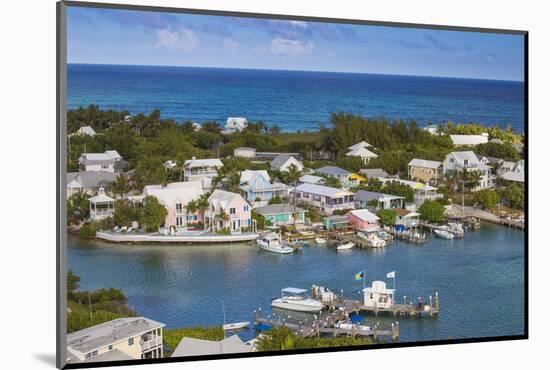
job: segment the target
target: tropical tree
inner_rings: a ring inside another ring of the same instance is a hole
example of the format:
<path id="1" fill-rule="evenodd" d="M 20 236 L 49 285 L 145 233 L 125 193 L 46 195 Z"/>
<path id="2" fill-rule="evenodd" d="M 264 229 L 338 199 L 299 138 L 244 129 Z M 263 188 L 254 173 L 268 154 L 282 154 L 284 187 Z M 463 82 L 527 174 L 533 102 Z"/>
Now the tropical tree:
<path id="1" fill-rule="evenodd" d="M 115 196 L 119 196 L 122 199 L 126 193 L 130 190 L 129 188 L 129 184 L 126 177 L 122 174 L 119 174 L 116 178 L 114 182 L 111 183 L 110 187 Z"/>
<path id="2" fill-rule="evenodd" d="M 436 201 L 429 200 L 425 200 L 423 204 L 419 208 L 420 218 L 427 221 L 432 222 L 444 222 L 444 213 L 445 209 L 443 205 Z"/>
<path id="3" fill-rule="evenodd" d="M 201 195 L 197 201 L 196 202 L 198 212 L 199 210 L 200 219 L 203 223 L 204 228 L 206 228 L 205 217 L 205 213 L 208 208 L 209 204 L 208 197 L 209 199 L 209 194 L 201 194 Z"/>
<path id="4" fill-rule="evenodd" d="M 67 219 L 68 223 L 78 223 L 84 221 L 89 218 L 90 210 L 90 206 L 87 194 L 83 192 L 79 191 L 74 193 L 68 198 L 67 203 Z"/>
<path id="5" fill-rule="evenodd" d="M 503 198 L 507 201 L 510 207 L 516 208 L 523 209 L 525 204 L 524 191 L 524 187 L 521 185 L 515 183 L 508 186 L 502 193 Z"/>
<path id="6" fill-rule="evenodd" d="M 488 189 L 484 189 L 474 193 L 474 201 L 480 204 L 485 208 L 490 208 L 495 207 L 499 200 L 499 194 L 494 190 Z"/>
<path id="7" fill-rule="evenodd" d="M 140 219 L 140 223 L 147 232 L 156 231 L 164 223 L 167 213 L 166 208 L 158 201 L 156 197 L 150 196 L 146 196 L 143 201 L 143 206 Z"/>
<path id="8" fill-rule="evenodd" d="M 396 216 L 397 216 L 396 212 L 392 209 L 381 209 L 377 214 L 380 219 L 380 223 L 383 225 L 395 225 L 396 221 Z"/>

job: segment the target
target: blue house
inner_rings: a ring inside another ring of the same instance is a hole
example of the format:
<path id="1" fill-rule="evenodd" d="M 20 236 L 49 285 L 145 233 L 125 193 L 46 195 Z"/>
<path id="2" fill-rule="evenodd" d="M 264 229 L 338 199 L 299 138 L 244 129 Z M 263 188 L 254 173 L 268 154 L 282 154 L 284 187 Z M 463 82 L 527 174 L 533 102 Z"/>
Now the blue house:
<path id="1" fill-rule="evenodd" d="M 264 202 L 266 203 L 271 199 L 276 196 L 283 198 L 287 197 L 290 188 L 284 184 L 276 182 L 272 182 L 269 175 L 266 170 L 246 170 L 241 173 L 240 182 L 240 188 L 245 194 L 245 198 L 250 202 Z"/>

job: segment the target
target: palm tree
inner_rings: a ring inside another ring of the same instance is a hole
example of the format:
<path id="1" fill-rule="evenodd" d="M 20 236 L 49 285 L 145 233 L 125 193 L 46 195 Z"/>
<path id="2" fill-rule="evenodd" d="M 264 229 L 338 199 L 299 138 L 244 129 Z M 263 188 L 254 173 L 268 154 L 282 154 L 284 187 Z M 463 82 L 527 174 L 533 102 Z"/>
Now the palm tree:
<path id="1" fill-rule="evenodd" d="M 206 223 L 204 219 L 205 215 L 205 212 L 208 208 L 209 204 L 208 200 L 209 196 L 209 194 L 202 194 L 198 200 L 196 202 L 197 208 L 199 212 L 200 218 L 201 219 L 203 223 L 203 227 L 206 228 Z"/>
<path id="2" fill-rule="evenodd" d="M 480 171 L 478 170 L 473 170 L 475 171 L 470 171 L 468 177 L 468 184 L 471 189 L 474 189 L 478 187 L 481 183 L 481 181 L 483 177 Z"/>
<path id="3" fill-rule="evenodd" d="M 228 213 L 222 208 L 220 208 L 220 212 L 215 216 L 215 222 L 222 221 L 224 225 L 225 223 L 230 221 L 230 217 Z"/>
<path id="4" fill-rule="evenodd" d="M 196 200 L 192 200 L 190 201 L 189 201 L 186 207 L 187 213 L 192 215 L 197 211 L 198 207 L 198 201 Z"/>
<path id="5" fill-rule="evenodd" d="M 111 188 L 112 190 L 115 195 L 120 195 L 121 200 L 124 196 L 129 190 L 129 185 L 127 180 L 125 176 L 121 174 L 116 177 L 116 178 L 114 182 L 112 183 Z"/>

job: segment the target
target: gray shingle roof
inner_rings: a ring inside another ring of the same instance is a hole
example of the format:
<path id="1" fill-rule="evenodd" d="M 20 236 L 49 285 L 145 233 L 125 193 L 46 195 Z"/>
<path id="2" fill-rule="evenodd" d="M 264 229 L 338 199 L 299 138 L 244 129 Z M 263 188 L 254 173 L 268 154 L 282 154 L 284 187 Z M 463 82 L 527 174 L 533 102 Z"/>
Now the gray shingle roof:
<path id="1" fill-rule="evenodd" d="M 372 169 L 362 169 L 361 168 L 360 173 L 365 175 L 368 177 L 366 178 L 377 177 L 390 177 L 390 175 L 382 169 L 380 168 L 376 168 Z"/>
<path id="2" fill-rule="evenodd" d="M 274 158 L 270 164 L 272 170 L 276 170 L 280 169 L 280 167 L 286 163 L 291 156 L 289 155 L 283 154 L 281 154 Z"/>
<path id="3" fill-rule="evenodd" d="M 256 208 L 254 211 L 261 215 L 268 215 L 284 213 L 292 213 L 294 212 L 294 208 L 292 205 L 288 204 L 272 204 L 274 205 L 269 205 L 261 207 Z M 300 212 L 304 211 L 302 208 L 296 207 L 296 212 Z"/>
<path id="4" fill-rule="evenodd" d="M 351 175 L 352 173 L 344 169 L 334 166 L 325 166 L 316 170 L 315 172 L 331 176 L 340 176 Z"/>
<path id="5" fill-rule="evenodd" d="M 192 356 L 213 354 L 236 353 L 252 352 L 253 347 L 242 342 L 242 340 L 236 335 L 234 335 L 221 341 L 212 341 L 185 337 L 180 342 L 174 351 L 171 357 Z"/>
<path id="6" fill-rule="evenodd" d="M 77 172 L 67 173 L 67 184 L 74 180 L 80 184 L 86 190 L 90 190 L 95 189 L 101 186 L 109 183 L 115 181 L 117 174 L 111 172 L 105 171 L 83 171 Z"/>

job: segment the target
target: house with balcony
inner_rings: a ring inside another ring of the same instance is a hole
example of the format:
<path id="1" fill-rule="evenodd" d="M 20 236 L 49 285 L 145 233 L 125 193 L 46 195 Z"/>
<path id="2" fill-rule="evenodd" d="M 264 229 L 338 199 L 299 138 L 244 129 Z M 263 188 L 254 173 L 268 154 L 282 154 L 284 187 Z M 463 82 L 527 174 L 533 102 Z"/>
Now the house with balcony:
<path id="1" fill-rule="evenodd" d="M 156 321 L 142 317 L 129 317 L 127 318 L 120 318 L 87 328 L 67 335 L 67 355 L 69 364 L 127 360 L 133 360 L 163 358 L 163 329 L 165 325 Z"/>
<path id="2" fill-rule="evenodd" d="M 429 160 L 419 159 L 414 158 L 408 164 L 408 179 L 413 180 L 429 183 L 435 183 L 441 179 L 443 170 L 442 162 Z"/>
<path id="3" fill-rule="evenodd" d="M 329 187 L 322 185 L 304 183 L 296 187 L 295 195 L 297 202 L 320 208 L 324 213 L 331 214 L 336 210 L 353 209 L 355 208 L 354 201 L 354 193 L 346 190 Z"/>
<path id="4" fill-rule="evenodd" d="M 94 221 L 102 220 L 112 216 L 114 212 L 114 207 L 115 199 L 108 196 L 105 192 L 103 187 L 100 187 L 97 194 L 89 199 L 90 213 L 90 219 Z"/>
<path id="5" fill-rule="evenodd" d="M 269 221 L 271 225 L 278 226 L 288 226 L 296 224 L 304 224 L 305 220 L 305 210 L 301 208 L 292 206 L 291 204 L 274 204 L 253 209 L 255 212 L 263 217 L 265 221 Z"/>
<path id="6" fill-rule="evenodd" d="M 236 193 L 220 190 L 214 190 L 208 199 L 208 208 L 205 213 L 205 223 L 212 231 L 217 232 L 227 230 L 232 233 L 238 233 L 253 228 L 253 224 L 251 216 L 251 207 L 241 195 Z"/>
<path id="7" fill-rule="evenodd" d="M 473 189 L 475 191 L 493 187 L 493 182 L 494 178 L 491 174 L 491 168 L 485 164 L 481 162 L 473 151 L 458 151 L 447 154 L 443 164 L 443 175 L 450 173 L 455 173 L 465 171 L 471 172 L 476 171 L 480 172 L 481 178 L 478 186 Z"/>
<path id="8" fill-rule="evenodd" d="M 183 175 L 184 181 L 200 181 L 202 184 L 204 190 L 210 190 L 212 186 L 212 181 L 217 175 L 220 168 L 224 166 L 220 159 L 216 158 L 210 159 L 197 159 L 193 156 L 192 159 L 184 161 Z"/>
<path id="9" fill-rule="evenodd" d="M 226 121 L 225 129 L 221 132 L 224 134 L 231 134 L 242 131 L 248 127 L 248 122 L 246 118 L 242 117 L 228 117 Z"/>
<path id="10" fill-rule="evenodd" d="M 374 211 L 377 211 L 381 209 L 387 209 L 404 208 L 405 198 L 401 196 L 397 196 L 383 193 L 370 191 L 360 190 L 355 195 L 355 208 L 367 208 Z"/>
<path id="11" fill-rule="evenodd" d="M 350 223 L 355 230 L 367 232 L 375 231 L 379 229 L 379 217 L 372 213 L 366 209 L 356 209 L 348 212 L 346 215 Z"/>
<path id="12" fill-rule="evenodd" d="M 149 185 L 145 186 L 141 196 L 132 198 L 141 201 L 147 196 L 153 196 L 166 208 L 167 214 L 165 219 L 164 226 L 167 230 L 174 231 L 186 231 L 189 224 L 196 224 L 201 222 L 198 210 L 190 214 L 186 208 L 189 202 L 198 200 L 204 193 L 201 181 L 190 181 L 188 182 L 176 182 L 165 185 Z"/>
<path id="13" fill-rule="evenodd" d="M 122 158 L 119 153 L 115 150 L 108 150 L 103 153 L 82 153 L 78 160 L 80 171 L 97 171 L 116 172 L 122 170 L 126 164 L 126 161 L 122 161 Z"/>
<path id="14" fill-rule="evenodd" d="M 278 182 L 272 182 L 268 173 L 266 170 L 246 170 L 241 173 L 240 182 L 240 188 L 245 194 L 247 201 L 252 202 L 256 202 L 261 205 L 265 205 L 274 197 L 287 198 L 290 188 L 285 184 Z"/>
<path id="15" fill-rule="evenodd" d="M 443 196 L 437 192 L 437 187 L 432 186 L 428 184 L 423 183 L 410 180 L 405 180 L 393 178 L 378 178 L 383 184 L 395 181 L 408 186 L 412 188 L 414 193 L 415 201 L 417 203 L 422 203 L 425 199 L 434 200 Z"/>
<path id="16" fill-rule="evenodd" d="M 346 156 L 355 157 L 359 157 L 366 166 L 371 159 L 379 157 L 377 155 L 368 149 L 368 148 L 373 146 L 363 141 L 361 142 L 349 147 Z"/>

